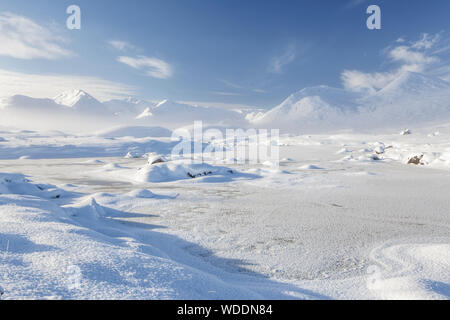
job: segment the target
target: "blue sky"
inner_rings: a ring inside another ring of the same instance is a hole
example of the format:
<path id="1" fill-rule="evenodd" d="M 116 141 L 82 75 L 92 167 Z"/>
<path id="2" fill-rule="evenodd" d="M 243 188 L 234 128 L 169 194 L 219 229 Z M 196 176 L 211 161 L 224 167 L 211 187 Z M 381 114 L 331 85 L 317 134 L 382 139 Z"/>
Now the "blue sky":
<path id="1" fill-rule="evenodd" d="M 322 84 L 333 86 L 378 87 L 374 82 L 382 82 L 401 68 L 415 66 L 413 71 L 428 72 L 435 70 L 446 70 L 444 61 L 448 58 L 448 42 L 450 2 L 446 0 L 424 1 L 401 0 L 389 1 L 342 0 L 292 1 L 225 0 L 153 1 L 134 0 L 122 1 L 97 0 L 93 1 L 16 0 L 0 2 L 0 94 L 15 91 L 32 95 L 47 95 L 63 87 L 77 86 L 103 99 L 121 95 L 133 94 L 141 98 L 156 100 L 166 98 L 176 100 L 271 107 L 279 103 L 290 94 L 305 87 Z M 382 30 L 368 30 L 366 26 L 366 8 L 371 4 L 380 5 L 382 12 Z M 66 8 L 72 4 L 80 5 L 82 16 L 82 30 L 68 30 L 65 25 L 67 17 Z M 419 53 L 414 62 L 408 57 Z"/>

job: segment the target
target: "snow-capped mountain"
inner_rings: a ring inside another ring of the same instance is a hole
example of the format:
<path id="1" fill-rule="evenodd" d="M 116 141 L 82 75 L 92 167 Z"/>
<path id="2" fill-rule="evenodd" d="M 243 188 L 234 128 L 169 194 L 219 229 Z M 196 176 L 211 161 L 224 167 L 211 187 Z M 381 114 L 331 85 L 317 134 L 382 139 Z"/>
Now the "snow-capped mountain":
<path id="1" fill-rule="evenodd" d="M 303 125 L 310 124 L 317 122 L 327 121 L 358 112 L 359 101 L 362 97 L 361 94 L 347 91 L 342 89 L 325 86 L 318 86 L 303 89 L 298 92 L 293 94 L 276 107 L 265 113 L 255 117 L 252 122 L 258 125 L 267 125 L 276 124 L 283 128 L 299 128 Z"/>
<path id="2" fill-rule="evenodd" d="M 410 123 L 429 122 L 450 119 L 450 83 L 444 80 L 413 72 L 404 72 L 382 89 L 372 94 L 357 93 L 342 89 L 322 86 L 306 88 L 290 96 L 278 106 L 265 113 L 259 115 L 249 120 L 255 125 L 282 129 L 297 132 L 306 130 L 313 131 L 326 129 L 349 128 L 361 128 L 396 125 L 406 125 Z"/>
<path id="3" fill-rule="evenodd" d="M 348 129 L 373 128 L 383 126 L 401 126 L 426 122 L 445 121 L 450 119 L 450 82 L 418 73 L 404 72 L 383 88 L 375 93 L 358 93 L 339 88 L 320 86 L 306 88 L 291 95 L 279 105 L 269 111 L 256 114 L 249 114 L 213 107 L 197 106 L 166 100 L 156 103 L 130 98 L 101 102 L 82 90 L 73 90 L 65 92 L 52 99 L 39 99 L 18 95 L 0 100 L 1 125 L 17 124 L 26 122 L 26 127 L 38 125 L 47 125 L 49 129 L 63 130 L 68 127 L 89 126 L 98 130 L 121 126 L 160 126 L 172 129 L 191 125 L 196 121 L 203 121 L 205 126 L 228 127 L 244 127 L 253 126 L 267 128 L 279 128 L 286 132 L 313 132 L 337 129 Z"/>
<path id="4" fill-rule="evenodd" d="M 97 131 L 111 127 L 126 126 L 161 126 L 173 129 L 178 127 L 191 125 L 196 121 L 202 121 L 206 124 L 223 126 L 232 124 L 244 126 L 246 122 L 242 113 L 213 107 L 201 107 L 164 100 L 157 104 L 132 98 L 110 100 L 105 102 L 101 102 L 83 90 L 70 90 L 60 94 L 53 99 L 38 99 L 25 96 L 14 96 L 0 100 L 0 124 L 8 125 L 12 123 L 20 127 L 41 129 L 43 126 L 47 129 L 70 130 L 77 127 Z"/>
<path id="5" fill-rule="evenodd" d="M 450 82 L 434 77 L 412 72 L 405 72 L 400 75 L 385 87 L 374 94 L 364 99 L 365 113 L 369 115 L 374 122 L 390 124 L 394 124 L 430 122 L 450 119 Z"/>
<path id="6" fill-rule="evenodd" d="M 74 90 L 66 91 L 60 94 L 53 99 L 57 104 L 69 107 L 73 109 L 81 112 L 92 113 L 100 113 L 107 114 L 107 109 L 105 105 L 83 90 L 76 89 Z"/>
<path id="7" fill-rule="evenodd" d="M 450 91 L 450 82 L 441 79 L 437 77 L 428 76 L 414 72 L 404 72 L 386 86 L 373 95 L 375 97 L 401 98 L 407 96 L 427 94 L 438 92 Z"/>

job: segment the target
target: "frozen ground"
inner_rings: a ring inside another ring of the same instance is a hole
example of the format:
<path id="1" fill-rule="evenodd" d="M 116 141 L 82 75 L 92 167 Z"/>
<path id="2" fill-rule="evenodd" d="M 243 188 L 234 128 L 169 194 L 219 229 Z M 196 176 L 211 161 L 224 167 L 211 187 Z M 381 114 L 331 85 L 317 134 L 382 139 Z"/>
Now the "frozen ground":
<path id="1" fill-rule="evenodd" d="M 5 292 L 3 298 L 71 298 L 214 299 L 218 298 L 343 299 L 377 298 L 450 299 L 450 139 L 449 127 L 411 128 L 411 135 L 400 135 L 398 131 L 381 134 L 344 133 L 307 136 L 283 136 L 280 141 L 281 165 L 279 169 L 261 165 L 221 165 L 207 168 L 212 174 L 184 179 L 180 170 L 193 170 L 188 166 L 157 164 L 158 169 L 151 168 L 141 156 L 148 152 L 168 154 L 174 145 L 168 139 L 94 136 L 79 137 L 57 133 L 39 134 L 32 132 L 0 132 L 0 284 Z M 406 164 L 414 156 L 419 156 L 421 165 Z M 155 169 L 159 177 L 166 173 L 171 179 L 152 179 Z M 128 153 L 138 158 L 123 158 Z"/>

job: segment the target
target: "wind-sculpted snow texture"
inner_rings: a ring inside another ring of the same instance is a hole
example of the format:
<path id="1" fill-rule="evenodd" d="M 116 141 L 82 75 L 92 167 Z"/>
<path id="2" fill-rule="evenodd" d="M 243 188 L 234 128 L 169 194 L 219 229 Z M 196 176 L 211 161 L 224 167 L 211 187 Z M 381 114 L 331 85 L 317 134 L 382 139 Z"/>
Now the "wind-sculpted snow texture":
<path id="1" fill-rule="evenodd" d="M 0 146 L 0 215 L 0 284 L 5 292 L 3 299 L 217 299 L 268 299 L 361 299 L 448 299 L 450 294 L 449 223 L 449 126 L 439 126 L 402 128 L 381 134 L 344 133 L 311 135 L 281 135 L 280 140 L 280 167 L 270 164 L 242 164 L 171 160 L 170 153 L 172 145 L 168 138 L 137 138 L 127 134 L 110 139 L 110 135 L 78 136 L 58 132 L 2 131 Z M 420 164 L 407 164 L 412 156 L 422 156 Z M 133 151 L 137 157 L 124 157 Z"/>

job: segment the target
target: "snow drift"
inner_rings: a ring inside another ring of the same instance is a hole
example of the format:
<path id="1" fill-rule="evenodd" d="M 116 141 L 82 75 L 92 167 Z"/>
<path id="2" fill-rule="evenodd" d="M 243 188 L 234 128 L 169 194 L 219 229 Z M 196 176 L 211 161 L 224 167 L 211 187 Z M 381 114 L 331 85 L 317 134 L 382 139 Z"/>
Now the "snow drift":
<path id="1" fill-rule="evenodd" d="M 176 160 L 174 161 L 164 162 L 152 164 L 149 164 L 139 170 L 136 176 L 136 180 L 142 182 L 164 182 L 180 180 L 192 179 L 210 176 L 228 176 L 235 173 L 230 169 L 225 167 L 215 166 L 205 163 L 193 163 L 189 160 Z"/>

